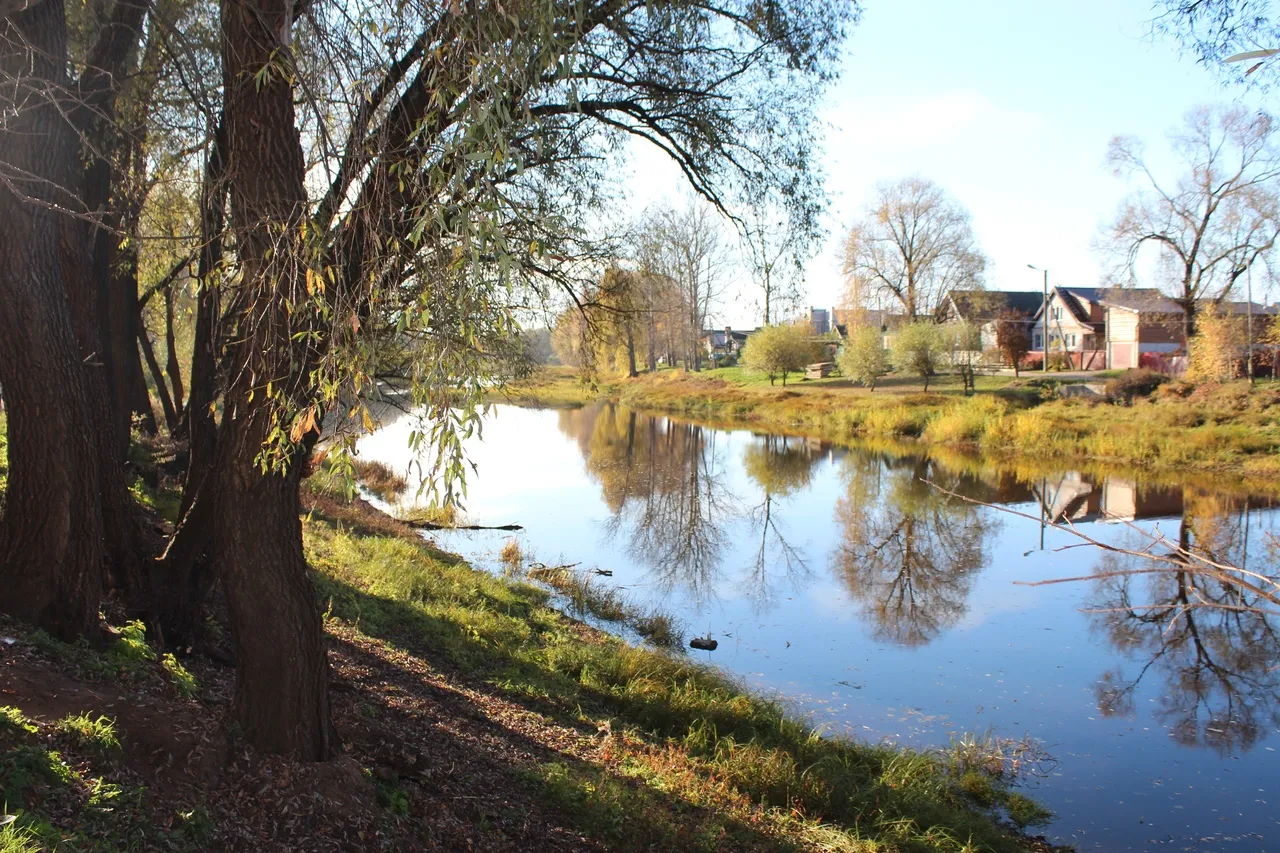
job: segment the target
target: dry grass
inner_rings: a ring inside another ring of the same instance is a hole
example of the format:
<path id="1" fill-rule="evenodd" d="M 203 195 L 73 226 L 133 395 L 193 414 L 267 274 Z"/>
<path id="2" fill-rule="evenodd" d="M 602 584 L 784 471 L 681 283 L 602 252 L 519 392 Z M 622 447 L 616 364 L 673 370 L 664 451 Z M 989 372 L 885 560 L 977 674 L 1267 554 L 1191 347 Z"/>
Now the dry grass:
<path id="1" fill-rule="evenodd" d="M 919 386 L 901 381 L 870 392 L 839 379 L 797 383 L 784 390 L 754 383 L 729 369 L 695 375 L 674 369 L 619 382 L 605 396 L 638 409 L 675 414 L 716 425 L 749 426 L 779 434 L 803 435 L 841 443 L 870 440 L 916 442 L 932 449 L 952 447 L 991 453 L 1013 463 L 1020 459 L 1077 464 L 1090 460 L 1129 465 L 1152 471 L 1212 471 L 1244 477 L 1253 489 L 1270 494 L 1280 488 L 1273 474 L 1280 466 L 1280 382 L 1265 382 L 1252 389 L 1246 381 L 1201 384 L 1171 383 L 1126 405 L 1057 398 L 1058 379 L 979 377 L 978 394 L 967 398 L 956 388 L 920 393 Z M 572 374 L 562 370 L 546 382 L 573 383 Z M 523 402 L 538 403 L 536 394 L 529 393 Z"/>
<path id="2" fill-rule="evenodd" d="M 523 553 L 520 544 L 516 538 L 512 537 L 505 542 L 500 552 L 500 559 L 507 568 L 512 571 L 518 570 L 523 565 Z"/>
<path id="3" fill-rule="evenodd" d="M 384 463 L 374 460 L 355 459 L 353 463 L 356 479 L 368 492 L 383 501 L 392 502 L 408 488 L 407 480 Z"/>

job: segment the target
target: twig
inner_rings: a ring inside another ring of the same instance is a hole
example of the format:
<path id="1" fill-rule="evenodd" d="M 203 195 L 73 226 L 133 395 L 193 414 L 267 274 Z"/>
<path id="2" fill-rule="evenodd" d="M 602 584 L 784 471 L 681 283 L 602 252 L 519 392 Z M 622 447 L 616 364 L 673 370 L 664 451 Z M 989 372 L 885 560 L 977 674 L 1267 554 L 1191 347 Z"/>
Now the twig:
<path id="1" fill-rule="evenodd" d="M 1175 544 L 1156 528 L 1154 532 L 1143 531 L 1130 521 L 1124 522 L 1129 528 L 1151 539 L 1151 543 L 1141 550 L 1125 548 L 1099 541 L 1082 532 L 1069 520 L 1064 524 L 1045 520 L 1023 512 L 965 496 L 944 488 L 928 480 L 921 480 L 930 487 L 946 495 L 970 504 L 982 506 L 1044 524 L 1053 529 L 1065 532 L 1103 551 L 1140 557 L 1163 565 L 1157 568 L 1112 570 L 1088 575 L 1032 581 L 1013 581 L 1018 585 L 1038 586 L 1144 574 L 1186 573 L 1203 575 L 1244 589 L 1280 608 L 1280 583 L 1275 578 L 1226 563 L 1219 562 Z M 1154 554 L 1151 550 L 1160 543 L 1171 547 L 1170 554 Z M 1263 586 L 1248 581 L 1245 577 L 1253 578 Z M 1071 545 L 1056 550 L 1081 546 Z M 1218 606 L 1205 602 L 1206 606 Z"/>

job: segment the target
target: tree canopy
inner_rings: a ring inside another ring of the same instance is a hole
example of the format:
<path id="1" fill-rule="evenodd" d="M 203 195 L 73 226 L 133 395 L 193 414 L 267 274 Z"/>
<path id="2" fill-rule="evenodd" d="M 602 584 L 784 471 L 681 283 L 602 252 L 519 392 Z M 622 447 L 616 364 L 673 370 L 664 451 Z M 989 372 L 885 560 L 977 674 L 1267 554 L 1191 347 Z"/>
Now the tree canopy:
<path id="1" fill-rule="evenodd" d="M 608 317 L 634 319 L 637 301 L 627 275 L 599 276 L 619 251 L 606 219 L 613 154 L 635 144 L 654 146 L 673 160 L 710 211 L 733 218 L 747 200 L 783 209 L 798 233 L 813 233 L 822 197 L 813 111 L 832 78 L 855 4 L 806 0 L 561 0 L 525 2 L 297 4 L 283 0 L 111 2 L 84 7 L 36 0 L 0 6 L 0 375 L 7 410 L 9 471 L 0 535 L 1 607 L 68 640 L 94 634 L 104 590 L 155 627 L 157 643 L 200 644 L 206 599 L 215 581 L 225 595 L 239 677 L 231 718 L 256 748 L 324 760 L 338 748 L 328 714 L 326 653 L 301 541 L 298 486 L 323 432 L 332 459 L 375 424 L 371 407 L 391 391 L 420 418 L 411 443 L 430 454 L 430 482 L 448 499 L 465 473 L 464 440 L 478 429 L 479 403 L 522 357 L 521 325 L 545 309 L 554 293 L 611 306 Z M 131 418 L 158 432 L 141 363 L 145 360 L 160 393 L 164 432 L 187 471 L 176 532 L 161 535 L 125 483 Z M 706 303 L 705 254 L 691 253 L 681 286 L 695 279 L 680 346 L 694 357 Z M 163 307 L 164 366 L 156 355 L 143 311 L 147 304 Z"/>

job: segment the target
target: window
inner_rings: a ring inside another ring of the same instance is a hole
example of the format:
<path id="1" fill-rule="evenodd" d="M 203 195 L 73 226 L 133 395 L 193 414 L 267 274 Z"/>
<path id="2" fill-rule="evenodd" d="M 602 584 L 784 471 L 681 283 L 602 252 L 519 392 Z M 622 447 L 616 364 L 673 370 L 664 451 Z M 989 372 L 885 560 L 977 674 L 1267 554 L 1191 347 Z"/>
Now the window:
<path id="1" fill-rule="evenodd" d="M 1074 333 L 1068 336 L 1068 346 L 1075 348 L 1076 344 L 1077 336 Z"/>
<path id="2" fill-rule="evenodd" d="M 1037 332 L 1034 334 L 1033 349 L 1038 350 L 1042 349 L 1042 337 L 1041 333 Z"/>

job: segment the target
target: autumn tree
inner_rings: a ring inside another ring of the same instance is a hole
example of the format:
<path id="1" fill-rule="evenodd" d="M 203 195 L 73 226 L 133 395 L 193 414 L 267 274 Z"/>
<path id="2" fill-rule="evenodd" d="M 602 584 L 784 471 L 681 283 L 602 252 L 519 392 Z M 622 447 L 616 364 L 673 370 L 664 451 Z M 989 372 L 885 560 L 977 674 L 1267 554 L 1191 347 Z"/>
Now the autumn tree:
<path id="1" fill-rule="evenodd" d="M 837 361 L 842 373 L 851 380 L 858 382 L 873 391 L 878 379 L 887 372 L 888 366 L 882 333 L 879 327 L 863 324 L 849 329 L 848 338 L 840 350 Z"/>
<path id="2" fill-rule="evenodd" d="M 1112 254 L 1126 266 L 1131 280 L 1137 280 L 1144 249 L 1154 249 L 1157 282 L 1163 291 L 1183 308 L 1184 330 L 1188 337 L 1195 333 L 1197 315 L 1203 303 L 1219 304 L 1228 298 L 1246 272 L 1268 257 L 1280 232 L 1280 194 L 1276 191 L 1280 172 L 1280 142 L 1272 117 L 1233 106 L 1196 108 L 1186 114 L 1184 126 L 1170 135 L 1182 171 L 1171 182 L 1152 171 L 1142 142 L 1130 137 L 1116 137 L 1111 143 L 1107 157 L 1118 177 L 1134 177 L 1143 185 L 1126 200 L 1108 232 Z"/>
<path id="3" fill-rule="evenodd" d="M 917 375 L 923 380 L 924 390 L 928 390 L 929 381 L 943 364 L 947 349 L 942 329 L 938 324 L 928 321 L 918 321 L 902 326 L 891 341 L 891 354 L 895 369 Z"/>
<path id="4" fill-rule="evenodd" d="M 701 365 L 701 336 L 709 316 L 723 294 L 728 282 L 729 260 L 722 230 L 714 207 L 702 201 L 691 200 L 682 207 L 658 207 L 648 212 L 640 230 L 645 274 L 673 283 L 677 296 L 669 318 L 680 342 L 678 348 L 688 369 L 698 371 Z"/>
<path id="5" fill-rule="evenodd" d="M 103 565 L 130 551 L 117 418 L 95 354 L 105 354 L 97 260 L 105 240 L 96 229 L 126 208 L 97 170 L 99 155 L 123 138 L 118 83 L 132 78 L 144 32 L 168 39 L 166 53 L 194 63 L 182 73 L 193 126 L 172 125 L 188 157 L 202 162 L 196 271 L 199 292 L 187 404 L 168 370 L 173 423 L 189 431 L 189 461 L 180 522 L 155 572 L 154 594 L 140 605 L 166 622 L 176 599 L 189 624 L 199 621 L 200 594 L 215 572 L 225 594 L 238 667 L 232 717 L 252 747 L 323 760 L 337 747 L 328 711 L 326 655 L 301 541 L 298 486 L 309 452 L 332 413 L 372 428 L 368 407 L 388 379 L 402 383 L 422 422 L 414 449 L 433 448 L 431 480 L 448 494 L 464 471 L 463 441 L 518 334 L 521 312 L 588 281 L 600 267 L 602 237 L 590 232 L 606 197 L 607 153 L 631 138 L 650 142 L 674 159 L 712 210 L 762 195 L 796 208 L 812 206 L 821 186 L 811 168 L 813 111 L 833 69 L 852 7 L 834 3 L 728 3 L 561 0 L 512 12 L 500 4 L 373 4 L 296 6 L 275 0 L 223 0 L 195 24 L 220 50 L 183 52 L 176 28 L 140 26 L 151 5 L 117 0 L 85 63 L 68 54 L 66 12 L 60 0 L 1 5 L 0 247 L 0 378 L 9 411 L 10 476 L 0 534 L 5 609 L 69 638 L 94 631 Z M 714 229 L 712 214 L 691 214 L 702 231 L 671 255 L 672 280 L 689 289 L 681 350 L 697 365 L 697 336 L 712 294 Z M 352 434 L 338 434 L 334 449 L 351 446 Z M 218 80 L 213 95 L 191 80 Z M 135 542 L 135 561 L 151 554 Z"/>
<path id="6" fill-rule="evenodd" d="M 802 263 L 812 236 L 812 228 L 793 222 L 784 210 L 765 204 L 748 205 L 743 217 L 740 230 L 753 280 L 762 297 L 763 325 L 769 326 L 780 312 L 792 307 L 798 297 Z"/>
<path id="7" fill-rule="evenodd" d="M 1187 378 L 1192 381 L 1226 381 L 1237 378 L 1246 353 L 1247 335 L 1243 318 L 1213 310 L 1201 312 L 1196 332 L 1188 343 L 1189 356 L 1187 370 Z"/>
<path id="8" fill-rule="evenodd" d="M 650 348 L 648 340 L 650 329 L 648 299 L 652 293 L 651 285 L 642 274 L 610 265 L 597 283 L 589 287 L 578 300 L 564 310 L 558 318 L 551 341 L 562 363 L 589 369 L 601 368 L 623 372 L 632 377 L 638 375 L 637 352 Z"/>
<path id="9" fill-rule="evenodd" d="M 844 247 L 844 272 L 847 283 L 846 303 L 852 306 L 871 307 L 886 303 L 900 308 L 910 319 L 931 314 L 952 290 L 981 288 L 986 261 L 976 244 L 967 210 L 931 181 L 916 177 L 878 184 L 873 200 L 846 237 Z"/>
<path id="10" fill-rule="evenodd" d="M 1025 315 L 1014 309 L 1006 309 L 996 317 L 996 345 L 1005 361 L 1012 366 L 1017 377 L 1022 360 L 1030 350 L 1029 320 Z"/>
<path id="11" fill-rule="evenodd" d="M 743 365 L 748 369 L 766 374 L 773 385 L 777 377 L 781 376 L 783 386 L 786 385 L 788 373 L 802 370 L 815 356 L 815 344 L 811 341 L 807 325 L 800 323 L 789 323 L 765 327 L 757 331 L 748 338 L 742 356 Z"/>

